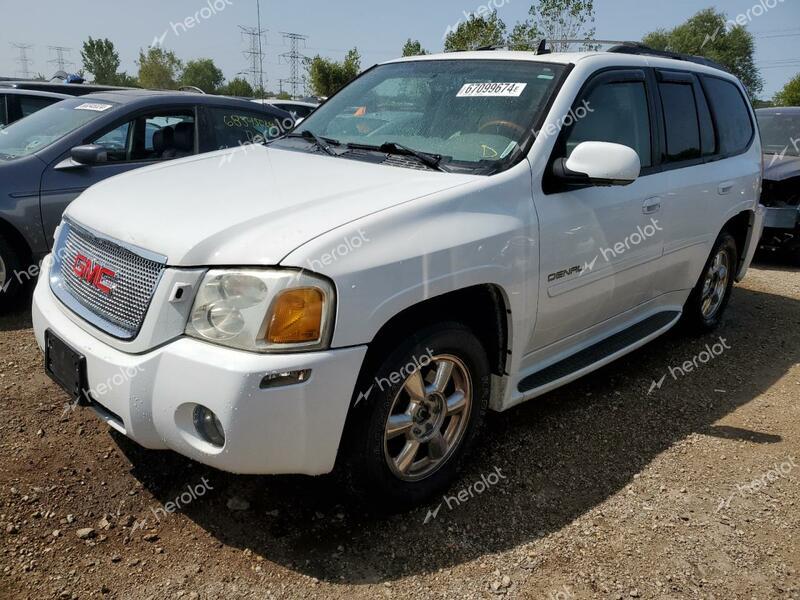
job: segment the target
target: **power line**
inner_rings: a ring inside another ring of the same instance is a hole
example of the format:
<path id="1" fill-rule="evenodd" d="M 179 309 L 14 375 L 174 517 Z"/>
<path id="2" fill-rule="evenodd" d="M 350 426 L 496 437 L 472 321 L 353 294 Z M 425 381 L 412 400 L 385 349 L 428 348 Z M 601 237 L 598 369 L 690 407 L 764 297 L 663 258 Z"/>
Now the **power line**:
<path id="1" fill-rule="evenodd" d="M 305 89 L 305 79 L 300 77 L 301 64 L 307 57 L 300 53 L 300 42 L 304 44 L 309 37 L 296 33 L 281 32 L 284 38 L 284 41 L 288 41 L 290 45 L 290 51 L 279 55 L 289 62 L 290 68 L 290 77 L 285 81 L 291 86 L 293 98 L 298 97 L 298 89 L 301 85 Z"/>
<path id="2" fill-rule="evenodd" d="M 33 48 L 33 44 L 17 43 L 12 43 L 11 46 L 17 50 L 19 54 L 15 61 L 19 65 L 20 69 L 16 72 L 22 79 L 30 79 L 30 66 L 32 62 L 28 55 L 28 51 Z"/>

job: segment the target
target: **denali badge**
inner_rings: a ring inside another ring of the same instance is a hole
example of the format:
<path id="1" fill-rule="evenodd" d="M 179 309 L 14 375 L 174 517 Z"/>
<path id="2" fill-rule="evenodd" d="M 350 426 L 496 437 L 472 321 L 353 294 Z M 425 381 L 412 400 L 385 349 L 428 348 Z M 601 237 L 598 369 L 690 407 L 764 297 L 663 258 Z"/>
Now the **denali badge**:
<path id="1" fill-rule="evenodd" d="M 92 261 L 82 254 L 77 254 L 72 267 L 73 273 L 83 280 L 87 282 L 106 295 L 111 295 L 111 287 L 104 282 L 104 278 L 112 278 L 116 277 L 116 273 Z"/>
<path id="2" fill-rule="evenodd" d="M 567 276 L 575 274 L 580 274 L 583 270 L 583 268 L 579 266 L 575 266 L 567 270 L 563 270 L 553 273 L 548 276 L 548 283 L 556 280 L 561 279 Z"/>

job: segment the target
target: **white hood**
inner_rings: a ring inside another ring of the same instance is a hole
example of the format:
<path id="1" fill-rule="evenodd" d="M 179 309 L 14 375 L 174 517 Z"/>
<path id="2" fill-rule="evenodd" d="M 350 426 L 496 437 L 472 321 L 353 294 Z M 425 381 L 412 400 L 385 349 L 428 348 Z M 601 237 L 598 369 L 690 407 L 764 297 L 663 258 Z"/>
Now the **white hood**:
<path id="1" fill-rule="evenodd" d="M 347 223 L 398 204 L 470 182 L 478 177 L 377 165 L 348 159 L 269 148 L 258 145 L 211 153 L 128 172 L 92 186 L 70 205 L 66 213 L 70 218 L 107 236 L 165 256 L 172 266 L 255 265 L 276 265 L 293 250 L 314 238 Z"/>

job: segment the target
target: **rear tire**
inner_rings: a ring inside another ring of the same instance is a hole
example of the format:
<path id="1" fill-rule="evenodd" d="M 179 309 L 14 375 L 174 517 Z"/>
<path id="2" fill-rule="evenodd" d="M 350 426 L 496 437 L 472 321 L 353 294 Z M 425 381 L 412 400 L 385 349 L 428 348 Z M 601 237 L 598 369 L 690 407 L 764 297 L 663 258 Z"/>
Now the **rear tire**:
<path id="1" fill-rule="evenodd" d="M 486 352 L 474 334 L 460 323 L 450 322 L 425 328 L 401 342 L 373 373 L 364 373 L 355 395 L 347 461 L 356 487 L 378 502 L 381 511 L 401 510 L 421 503 L 446 489 L 455 479 L 465 458 L 477 438 L 487 410 L 490 392 L 490 368 Z"/>
<path id="2" fill-rule="evenodd" d="M 710 332 L 717 328 L 726 309 L 732 292 L 736 270 L 738 265 L 738 249 L 734 238 L 729 232 L 723 231 L 718 238 L 697 284 L 691 293 L 684 307 L 683 321 L 689 331 L 698 335 Z"/>
<path id="3" fill-rule="evenodd" d="M 17 307 L 20 299 L 26 287 L 24 282 L 20 282 L 18 274 L 22 272 L 22 261 L 19 254 L 11 245 L 6 238 L 0 236 L 0 314 L 5 313 L 12 309 Z"/>

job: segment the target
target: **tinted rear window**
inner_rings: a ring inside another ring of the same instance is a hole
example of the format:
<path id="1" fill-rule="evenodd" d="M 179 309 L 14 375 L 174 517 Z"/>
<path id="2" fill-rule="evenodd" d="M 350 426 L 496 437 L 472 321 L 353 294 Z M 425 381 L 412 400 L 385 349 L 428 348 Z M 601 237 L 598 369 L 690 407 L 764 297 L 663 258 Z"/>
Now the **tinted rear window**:
<path id="1" fill-rule="evenodd" d="M 667 162 L 676 162 L 700 158 L 701 154 L 701 144 L 697 108 L 693 88 L 690 84 L 662 83 L 659 86 L 663 104 L 667 143 Z"/>
<path id="2" fill-rule="evenodd" d="M 746 150 L 754 134 L 753 126 L 747 104 L 742 94 L 737 86 L 728 81 L 712 77 L 704 77 L 703 80 L 706 93 L 717 127 L 719 138 L 719 152 L 724 155 L 737 154 Z"/>

